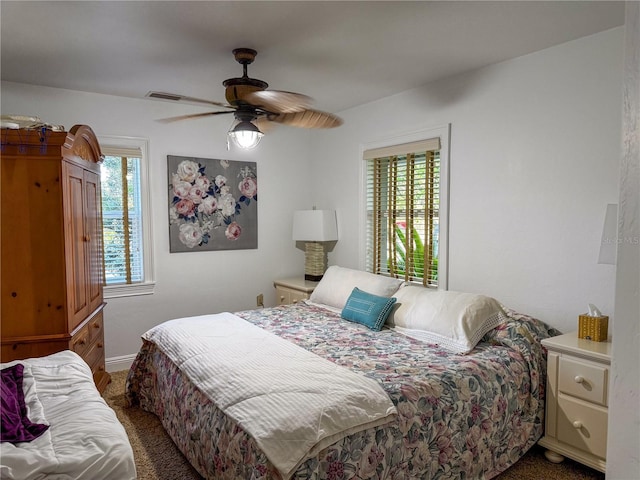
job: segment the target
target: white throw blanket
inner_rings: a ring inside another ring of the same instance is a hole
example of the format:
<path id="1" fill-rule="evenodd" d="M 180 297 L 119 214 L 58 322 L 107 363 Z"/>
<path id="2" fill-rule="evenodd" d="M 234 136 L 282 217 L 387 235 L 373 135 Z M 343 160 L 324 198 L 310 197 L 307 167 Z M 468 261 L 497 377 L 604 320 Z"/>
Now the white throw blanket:
<path id="1" fill-rule="evenodd" d="M 166 322 L 146 332 L 143 338 L 157 345 L 217 407 L 222 410 L 254 438 L 260 448 L 285 479 L 289 478 L 304 460 L 347 435 L 391 421 L 396 416 L 396 408 L 378 383 L 307 351 L 230 313 L 225 313 L 178 319 Z"/>

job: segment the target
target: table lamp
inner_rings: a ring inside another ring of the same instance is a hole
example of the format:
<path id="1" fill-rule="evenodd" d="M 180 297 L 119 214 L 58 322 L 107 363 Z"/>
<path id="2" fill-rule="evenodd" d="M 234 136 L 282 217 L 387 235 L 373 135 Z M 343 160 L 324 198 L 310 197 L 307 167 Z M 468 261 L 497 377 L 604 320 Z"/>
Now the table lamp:
<path id="1" fill-rule="evenodd" d="M 294 211 L 293 226 L 293 241 L 305 241 L 305 280 L 318 281 L 322 278 L 327 266 L 327 253 L 324 242 L 338 241 L 336 215 L 334 210 L 315 210 Z"/>

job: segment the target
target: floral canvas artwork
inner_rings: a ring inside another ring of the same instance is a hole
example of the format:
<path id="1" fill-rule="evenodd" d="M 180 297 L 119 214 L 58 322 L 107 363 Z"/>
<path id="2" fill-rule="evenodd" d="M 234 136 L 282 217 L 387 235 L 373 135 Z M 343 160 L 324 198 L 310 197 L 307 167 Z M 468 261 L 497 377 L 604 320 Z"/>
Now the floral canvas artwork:
<path id="1" fill-rule="evenodd" d="M 251 162 L 176 156 L 168 155 L 169 186 L 169 218 L 170 252 L 209 251 L 239 249 L 257 249 L 257 212 L 258 190 L 256 162 Z"/>

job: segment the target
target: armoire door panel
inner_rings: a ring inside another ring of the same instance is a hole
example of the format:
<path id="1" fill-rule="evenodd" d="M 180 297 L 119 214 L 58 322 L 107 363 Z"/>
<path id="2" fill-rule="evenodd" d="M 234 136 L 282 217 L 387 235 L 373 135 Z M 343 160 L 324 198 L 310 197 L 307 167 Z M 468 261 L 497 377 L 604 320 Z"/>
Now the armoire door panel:
<path id="1" fill-rule="evenodd" d="M 63 170 L 64 184 L 66 188 L 65 195 L 65 215 L 67 222 L 65 226 L 67 274 L 66 280 L 68 295 L 69 329 L 73 330 L 86 318 L 89 312 L 89 305 L 87 287 L 87 240 L 85 232 L 84 179 L 84 170 L 77 166 L 63 161 Z"/>
<path id="2" fill-rule="evenodd" d="M 102 304 L 103 294 L 103 276 L 102 253 L 103 249 L 102 242 L 100 176 L 93 172 L 84 171 L 85 187 L 85 226 L 87 253 L 87 278 L 89 311 L 92 312 Z"/>

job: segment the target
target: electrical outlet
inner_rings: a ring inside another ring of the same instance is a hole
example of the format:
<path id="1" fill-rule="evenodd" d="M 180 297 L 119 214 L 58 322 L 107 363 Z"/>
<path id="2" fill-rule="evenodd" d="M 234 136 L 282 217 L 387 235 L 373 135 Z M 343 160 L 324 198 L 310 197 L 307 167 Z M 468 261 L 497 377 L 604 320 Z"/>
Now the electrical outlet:
<path id="1" fill-rule="evenodd" d="M 258 294 L 256 298 L 257 306 L 260 307 L 264 307 L 264 301 L 263 294 L 261 293 L 259 294 Z"/>

